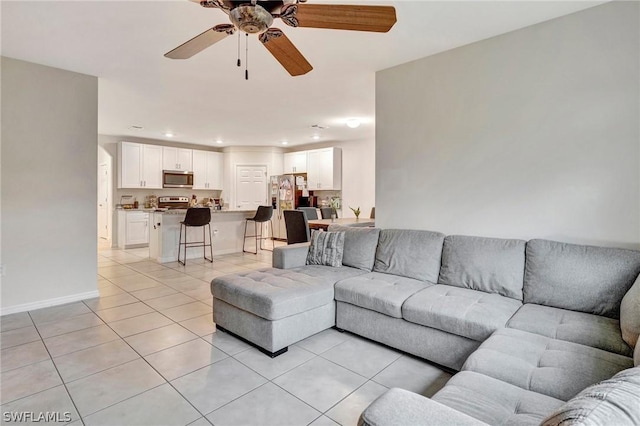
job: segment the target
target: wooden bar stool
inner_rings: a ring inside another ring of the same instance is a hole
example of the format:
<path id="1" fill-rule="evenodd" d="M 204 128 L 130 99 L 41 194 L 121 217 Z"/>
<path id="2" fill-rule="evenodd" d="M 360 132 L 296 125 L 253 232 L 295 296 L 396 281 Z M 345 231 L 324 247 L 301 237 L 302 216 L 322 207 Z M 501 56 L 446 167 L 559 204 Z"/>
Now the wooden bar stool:
<path id="1" fill-rule="evenodd" d="M 203 247 L 203 253 L 204 259 L 210 262 L 213 262 L 213 257 L 211 233 L 210 223 L 211 219 L 211 212 L 209 208 L 189 208 L 186 213 L 184 221 L 180 222 L 180 233 L 178 253 L 178 262 L 186 267 L 187 250 L 188 248 Z M 188 242 L 187 233 L 187 229 L 190 227 L 202 227 L 203 235 L 203 241 L 198 241 Z M 205 226 L 208 226 L 209 236 L 209 241 L 207 245 L 205 233 Z M 180 254 L 182 246 L 184 246 L 184 261 L 180 261 Z M 206 258 L 206 248 L 209 245 L 211 258 Z M 183 226 L 184 228 L 184 243 L 183 240 Z"/>

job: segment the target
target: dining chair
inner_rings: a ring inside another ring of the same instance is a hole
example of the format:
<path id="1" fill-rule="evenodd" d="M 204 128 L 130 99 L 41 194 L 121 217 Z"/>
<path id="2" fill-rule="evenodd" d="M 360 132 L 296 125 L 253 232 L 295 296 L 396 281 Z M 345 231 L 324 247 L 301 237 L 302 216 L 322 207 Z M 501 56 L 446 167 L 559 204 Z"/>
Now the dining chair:
<path id="1" fill-rule="evenodd" d="M 337 212 L 334 208 L 330 207 L 324 207 L 320 208 L 322 219 L 331 219 L 331 215 L 334 214 L 336 219 L 337 218 L 338 218 Z"/>
<path id="2" fill-rule="evenodd" d="M 310 231 L 307 218 L 305 212 L 300 210 L 283 210 L 287 235 L 287 244 L 292 244 L 306 242 L 310 242 Z"/>
<path id="3" fill-rule="evenodd" d="M 314 207 L 299 207 L 296 209 L 306 213 L 307 220 L 317 220 L 318 218 L 317 209 Z"/>

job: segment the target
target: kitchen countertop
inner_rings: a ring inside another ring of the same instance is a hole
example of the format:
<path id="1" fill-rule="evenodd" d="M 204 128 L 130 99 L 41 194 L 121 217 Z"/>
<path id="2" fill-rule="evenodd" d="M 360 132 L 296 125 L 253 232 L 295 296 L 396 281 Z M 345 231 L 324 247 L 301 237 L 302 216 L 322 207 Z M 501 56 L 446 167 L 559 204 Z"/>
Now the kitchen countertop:
<path id="1" fill-rule="evenodd" d="M 166 210 L 146 209 L 142 209 L 116 209 L 116 211 L 133 212 L 139 212 L 158 213 L 172 215 L 184 215 L 188 209 L 174 209 Z M 223 210 L 211 209 L 212 214 L 237 213 L 254 213 L 256 210 Z"/>
<path id="2" fill-rule="evenodd" d="M 252 212 L 255 212 L 255 210 L 221 210 L 211 209 L 211 214 L 228 214 L 233 213 L 244 214 Z M 151 212 L 164 214 L 169 215 L 182 215 L 186 214 L 187 209 L 172 209 L 167 211 L 160 210 L 156 210 Z"/>

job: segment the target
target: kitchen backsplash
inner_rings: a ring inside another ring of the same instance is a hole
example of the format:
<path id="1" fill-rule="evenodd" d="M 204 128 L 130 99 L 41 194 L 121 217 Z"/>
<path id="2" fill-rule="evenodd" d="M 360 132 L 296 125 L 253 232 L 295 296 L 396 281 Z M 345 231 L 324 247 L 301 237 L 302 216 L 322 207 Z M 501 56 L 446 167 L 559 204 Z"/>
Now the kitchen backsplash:
<path id="1" fill-rule="evenodd" d="M 129 195 L 134 196 L 141 206 L 144 205 L 145 197 L 149 195 L 164 196 L 185 196 L 191 198 L 192 195 L 196 195 L 198 202 L 205 198 L 221 198 L 225 199 L 223 191 L 219 190 L 197 190 L 181 188 L 167 188 L 154 190 L 146 189 L 115 189 L 113 203 L 114 207 L 120 203 L 120 198 L 124 195 Z"/>

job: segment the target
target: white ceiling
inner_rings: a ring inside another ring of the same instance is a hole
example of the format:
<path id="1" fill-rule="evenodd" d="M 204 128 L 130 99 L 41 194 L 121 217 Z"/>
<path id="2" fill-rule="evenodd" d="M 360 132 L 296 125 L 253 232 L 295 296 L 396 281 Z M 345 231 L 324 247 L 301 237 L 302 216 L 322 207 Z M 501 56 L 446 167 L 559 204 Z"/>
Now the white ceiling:
<path id="1" fill-rule="evenodd" d="M 605 2 L 569 1 L 361 1 L 337 1 L 309 0 L 316 3 L 391 4 L 396 7 L 398 21 L 389 33 L 383 34 L 288 27 L 276 19 L 274 26 L 281 28 L 315 68 L 306 76 L 290 77 L 253 35 L 249 41 L 249 81 L 244 81 L 244 73 L 236 67 L 237 37 L 230 37 L 188 60 L 180 61 L 165 59 L 163 54 L 201 32 L 228 19 L 222 11 L 203 8 L 190 1 L 1 1 L 2 55 L 99 77 L 99 134 L 165 139 L 163 132 L 174 132 L 176 141 L 218 146 L 214 141 L 221 138 L 228 145 L 278 145 L 285 140 L 291 145 L 314 143 L 312 124 L 330 127 L 321 132 L 321 141 L 341 141 L 374 137 L 375 105 L 375 72 L 393 66 L 597 5 Z M 365 122 L 359 129 L 350 129 L 343 123 L 347 117 L 359 117 Z M 131 125 L 144 126 L 140 131 L 130 130 Z"/>

